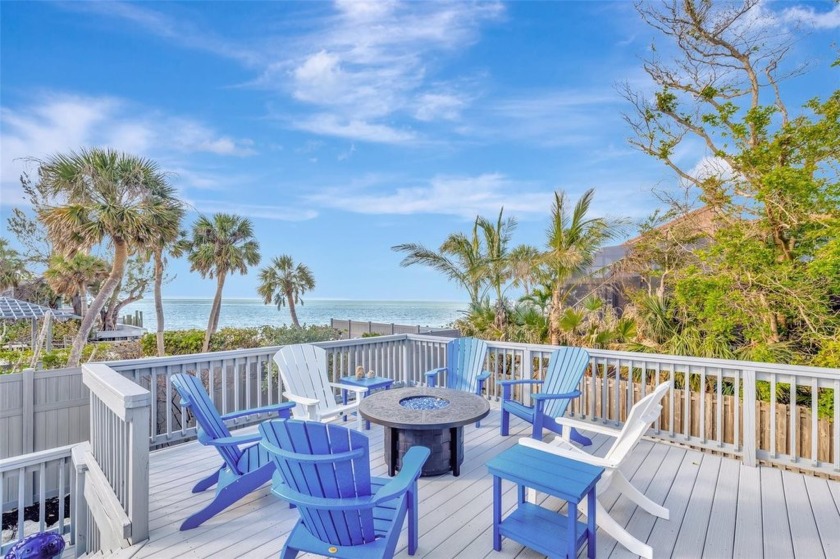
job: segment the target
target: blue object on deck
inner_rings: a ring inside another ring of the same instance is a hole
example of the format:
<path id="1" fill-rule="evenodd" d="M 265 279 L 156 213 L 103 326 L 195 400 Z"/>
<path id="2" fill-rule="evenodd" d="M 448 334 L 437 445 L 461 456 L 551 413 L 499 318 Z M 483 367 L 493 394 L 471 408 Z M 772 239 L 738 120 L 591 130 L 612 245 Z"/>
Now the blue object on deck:
<path id="1" fill-rule="evenodd" d="M 294 403 L 289 402 L 234 412 L 220 416 L 199 379 L 192 375 L 182 373 L 171 376 L 171 382 L 181 397 L 181 404 L 191 411 L 196 420 L 198 439 L 202 444 L 215 447 L 223 459 L 223 464 L 209 476 L 196 484 L 192 491 L 198 493 L 216 485 L 216 496 L 207 506 L 187 518 L 181 525 L 180 530 L 195 528 L 272 479 L 274 465 L 258 444 L 260 437 L 257 433 L 233 437 L 223 421 L 256 414 L 276 414 L 280 417 L 289 417 Z"/>
<path id="2" fill-rule="evenodd" d="M 584 543 L 588 543 L 587 558 L 595 558 L 596 519 L 595 514 L 596 485 L 605 469 L 530 448 L 519 444 L 500 454 L 488 462 L 487 467 L 493 478 L 493 549 L 501 552 L 502 536 L 509 538 L 550 557 L 575 558 Z M 532 488 L 567 501 L 568 507 L 566 516 L 525 501 L 525 488 Z M 502 521 L 502 479 L 511 480 L 518 485 L 518 507 Z M 586 524 L 577 521 L 577 509 L 583 498 L 587 498 L 589 515 Z"/>
<path id="3" fill-rule="evenodd" d="M 60 556 L 64 550 L 65 544 L 64 538 L 59 534 L 55 532 L 42 532 L 28 536 L 13 546 L 5 555 L 5 559 L 52 559 Z"/>
<path id="4" fill-rule="evenodd" d="M 280 555 L 281 559 L 292 559 L 300 552 L 346 558 L 393 557 L 405 517 L 408 516 L 408 554 L 413 555 L 417 549 L 418 533 L 417 479 L 430 452 L 428 448 L 417 446 L 410 448 L 403 458 L 403 466 L 397 476 L 391 479 L 370 477 L 369 440 L 363 433 L 338 425 L 296 420 L 271 420 L 260 425 L 261 447 L 272 457 L 282 483 L 275 482 L 273 492 L 298 507 L 301 517 L 288 537 Z"/>
<path id="5" fill-rule="evenodd" d="M 487 343 L 479 339 L 467 337 L 453 339 L 447 344 L 446 359 L 446 367 L 435 369 L 425 373 L 428 387 L 436 387 L 438 375 L 445 372 L 445 388 L 465 391 L 481 395 L 483 391 L 485 381 L 491 376 L 490 372 L 483 370 L 485 360 L 487 352 Z M 476 423 L 476 427 L 480 427 L 480 421 Z"/>
<path id="6" fill-rule="evenodd" d="M 578 388 L 589 361 L 589 354 L 582 348 L 562 347 L 551 353 L 543 381 L 530 379 L 501 381 L 499 383 L 503 388 L 503 397 L 501 407 L 501 435 L 505 436 L 509 435 L 509 415 L 512 414 L 532 424 L 532 438 L 542 440 L 543 427 L 561 435 L 563 429 L 554 419 L 564 415 L 571 400 L 580 396 Z M 524 384 L 540 386 L 540 393 L 530 395 L 534 405 L 527 406 L 512 399 L 511 386 Z M 571 433 L 571 439 L 585 446 L 591 445 L 591 440 L 573 429 Z"/>

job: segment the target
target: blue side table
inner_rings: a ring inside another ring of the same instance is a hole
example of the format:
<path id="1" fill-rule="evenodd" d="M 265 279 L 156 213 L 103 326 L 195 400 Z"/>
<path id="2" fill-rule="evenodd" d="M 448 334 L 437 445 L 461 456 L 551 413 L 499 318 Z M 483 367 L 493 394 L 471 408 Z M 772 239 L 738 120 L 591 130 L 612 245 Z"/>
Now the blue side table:
<path id="1" fill-rule="evenodd" d="M 487 467 L 493 478 L 493 548 L 501 552 L 502 536 L 509 538 L 550 557 L 575 558 L 584 543 L 588 543 L 587 558 L 595 558 L 595 514 L 596 484 L 603 472 L 603 468 L 586 464 L 521 445 L 517 445 L 488 461 Z M 568 514 L 564 515 L 525 501 L 525 490 L 526 486 L 565 500 L 568 504 Z M 502 520 L 502 501 L 501 482 L 502 478 L 518 484 L 518 504 L 516 510 Z M 585 497 L 588 503 L 588 520 L 586 524 L 577 521 L 577 508 Z"/>
<path id="2" fill-rule="evenodd" d="M 340 383 L 348 385 L 367 388 L 367 392 L 363 393 L 365 397 L 374 391 L 383 389 L 387 390 L 391 388 L 395 380 L 384 377 L 376 377 L 370 378 L 366 377 L 358 379 L 354 376 L 346 376 L 340 378 Z M 342 402 L 346 405 L 348 401 L 348 391 L 342 388 Z M 370 422 L 365 420 L 365 428 L 370 430 Z M 347 420 L 346 414 L 343 421 Z"/>

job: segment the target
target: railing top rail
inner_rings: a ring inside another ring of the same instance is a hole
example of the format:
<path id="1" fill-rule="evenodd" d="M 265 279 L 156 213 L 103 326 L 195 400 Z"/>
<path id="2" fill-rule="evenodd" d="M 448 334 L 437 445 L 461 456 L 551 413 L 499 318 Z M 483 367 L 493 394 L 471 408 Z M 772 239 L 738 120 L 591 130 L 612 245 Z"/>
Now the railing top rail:
<path id="1" fill-rule="evenodd" d="M 119 374 L 105 364 L 96 363 L 82 365 L 83 382 L 90 390 L 94 394 L 113 411 L 124 420 L 125 418 L 125 410 L 149 405 L 151 400 L 150 392 L 127 378 Z"/>
<path id="2" fill-rule="evenodd" d="M 0 473 L 18 469 L 24 467 L 32 466 L 53 460 L 71 456 L 72 450 L 75 444 L 63 446 L 35 452 L 9 458 L 0 459 Z"/>
<path id="3" fill-rule="evenodd" d="M 407 334 L 394 334 L 390 335 L 373 336 L 364 338 L 357 338 L 316 342 L 312 344 L 326 349 L 333 349 L 339 347 L 352 347 L 362 345 L 376 344 L 407 340 Z"/>
<path id="4" fill-rule="evenodd" d="M 102 364 L 106 365 L 116 371 L 122 371 L 128 369 L 137 369 L 186 364 L 198 362 L 216 361 L 253 356 L 277 351 L 283 346 L 262 346 L 264 347 L 232 350 L 160 357 L 148 357 L 126 360 L 103 362 Z"/>
<path id="5" fill-rule="evenodd" d="M 734 360 L 700 357 L 693 357 L 663 354 L 585 348 L 592 357 L 599 357 L 621 359 L 631 361 L 666 361 L 674 364 L 683 365 L 712 367 L 731 370 L 753 370 L 757 372 L 769 372 L 781 374 L 828 378 L 835 379 L 840 375 L 840 369 L 808 366 Z M 541 344 L 531 344 L 511 342 L 491 341 L 486 341 L 490 347 L 506 349 L 526 349 L 550 352 L 554 350 L 557 346 Z"/>

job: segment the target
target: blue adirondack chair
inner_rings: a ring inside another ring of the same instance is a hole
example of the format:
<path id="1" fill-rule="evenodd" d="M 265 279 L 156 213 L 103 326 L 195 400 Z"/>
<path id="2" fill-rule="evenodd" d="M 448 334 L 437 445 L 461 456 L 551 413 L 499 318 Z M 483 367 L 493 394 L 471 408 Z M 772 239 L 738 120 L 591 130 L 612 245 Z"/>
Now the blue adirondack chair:
<path id="1" fill-rule="evenodd" d="M 434 388 L 437 384 L 438 377 L 441 373 L 445 373 L 445 387 L 452 389 L 466 391 L 480 395 L 483 390 L 485 381 L 490 377 L 491 373 L 483 370 L 484 363 L 487 351 L 487 343 L 479 339 L 467 337 L 453 339 L 447 344 L 446 359 L 446 367 L 434 369 L 425 373 L 427 385 Z M 480 422 L 476 422 L 476 427 L 480 427 Z"/>
<path id="2" fill-rule="evenodd" d="M 501 428 L 501 435 L 505 436 L 509 435 L 509 416 L 512 414 L 532 424 L 532 438 L 542 440 L 543 427 L 560 435 L 563 427 L 554 420 L 564 415 L 571 400 L 580 396 L 579 385 L 589 361 L 589 354 L 581 348 L 562 347 L 552 352 L 543 381 L 530 379 L 499 381 L 503 389 Z M 540 393 L 530 395 L 533 405 L 527 406 L 512 399 L 511 388 L 515 385 L 540 385 Z M 570 433 L 572 440 L 586 446 L 591 445 L 591 440 L 573 429 Z"/>
<path id="3" fill-rule="evenodd" d="M 181 404 L 191 411 L 196 420 L 198 439 L 202 444 L 215 447 L 223 459 L 223 464 L 210 475 L 197 483 L 191 492 L 198 493 L 216 485 L 216 496 L 207 506 L 187 518 L 181 525 L 180 530 L 187 530 L 196 527 L 272 479 L 275 468 L 268 456 L 258 444 L 261 436 L 257 433 L 233 437 L 223 421 L 258 413 L 277 414 L 281 417 L 289 417 L 293 403 L 284 403 L 234 412 L 220 416 L 199 379 L 190 374 L 174 374 L 170 380 L 181 397 Z"/>
<path id="4" fill-rule="evenodd" d="M 273 459 L 282 482 L 274 484 L 272 492 L 299 508 L 300 518 L 286 541 L 280 559 L 292 559 L 300 552 L 346 558 L 392 557 L 405 519 L 408 514 L 408 553 L 413 556 L 417 548 L 418 532 L 417 479 L 430 452 L 428 448 L 417 446 L 410 448 L 404 457 L 402 470 L 392 479 L 370 477 L 368 438 L 361 433 L 339 425 L 297 420 L 271 420 L 261 424 L 259 428 L 262 438 L 260 445 Z"/>

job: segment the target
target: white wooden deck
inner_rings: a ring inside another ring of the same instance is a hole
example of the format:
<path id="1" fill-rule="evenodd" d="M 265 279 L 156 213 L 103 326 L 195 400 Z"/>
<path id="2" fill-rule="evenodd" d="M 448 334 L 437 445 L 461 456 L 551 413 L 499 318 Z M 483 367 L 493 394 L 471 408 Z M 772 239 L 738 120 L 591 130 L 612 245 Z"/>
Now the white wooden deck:
<path id="1" fill-rule="evenodd" d="M 665 444 L 642 441 L 623 468 L 628 478 L 655 501 L 664 502 L 671 512 L 670 522 L 655 518 L 636 508 L 629 500 L 612 496 L 605 502 L 612 515 L 632 533 L 652 546 L 656 557 L 840 558 L 840 483 L 775 469 L 743 467 L 738 461 Z M 192 485 L 220 463 L 214 450 L 191 443 L 151 453 L 150 539 L 133 556 L 137 558 L 277 558 L 286 536 L 299 515 L 264 487 L 198 528 L 183 533 L 177 529 L 185 517 L 213 497 L 213 490 L 195 495 L 190 492 Z M 478 430 L 473 426 L 465 428 L 465 460 L 460 478 L 448 475 L 420 480 L 420 539 L 417 557 L 444 558 L 516 557 L 527 558 L 539 556 L 507 539 L 500 554 L 492 550 L 491 479 L 484 465 L 487 460 L 517 442 L 527 426 L 514 418 L 510 437 L 499 436 L 499 412 L 494 410 Z M 380 427 L 370 430 L 372 461 L 375 475 L 385 475 Z M 599 532 L 597 557 L 629 557 L 627 551 Z M 503 484 L 505 511 L 516 505 L 512 484 Z M 604 454 L 609 438 L 597 436 L 593 445 L 595 454 Z M 405 532 L 397 556 L 407 557 Z M 560 501 L 545 501 L 543 506 L 559 506 Z"/>

